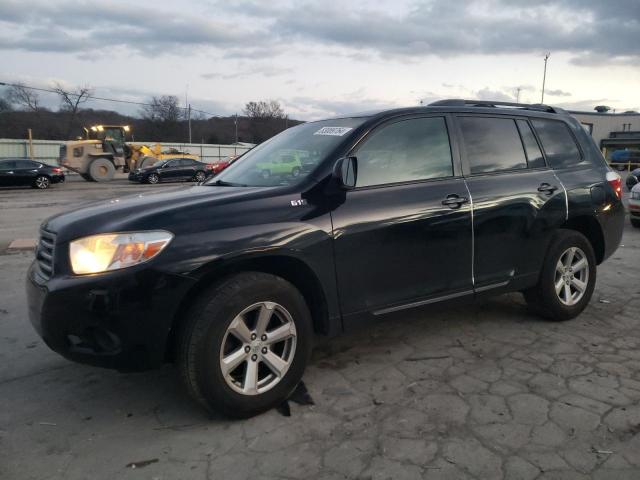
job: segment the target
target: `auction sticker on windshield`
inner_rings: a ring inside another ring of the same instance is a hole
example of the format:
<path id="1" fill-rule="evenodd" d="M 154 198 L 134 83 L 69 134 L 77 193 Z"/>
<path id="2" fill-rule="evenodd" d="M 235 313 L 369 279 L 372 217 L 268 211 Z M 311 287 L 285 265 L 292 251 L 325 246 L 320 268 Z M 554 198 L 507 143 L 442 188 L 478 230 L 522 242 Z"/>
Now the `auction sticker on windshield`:
<path id="1" fill-rule="evenodd" d="M 338 136 L 342 136 L 348 132 L 353 129 L 350 127 L 323 127 L 314 133 L 314 135 L 323 135 Z"/>

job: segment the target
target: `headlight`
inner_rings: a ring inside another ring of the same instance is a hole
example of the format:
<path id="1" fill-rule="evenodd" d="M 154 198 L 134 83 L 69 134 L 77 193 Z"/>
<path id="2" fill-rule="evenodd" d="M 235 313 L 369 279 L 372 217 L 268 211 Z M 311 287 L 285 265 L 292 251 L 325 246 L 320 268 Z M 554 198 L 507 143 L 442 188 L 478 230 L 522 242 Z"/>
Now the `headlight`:
<path id="1" fill-rule="evenodd" d="M 120 269 L 146 262 L 159 254 L 170 242 L 174 235 L 166 231 L 149 231 L 147 232 L 138 232 L 103 234 L 86 237 L 72 241 L 70 245 L 70 257 L 72 269 L 75 274 L 91 274 Z"/>

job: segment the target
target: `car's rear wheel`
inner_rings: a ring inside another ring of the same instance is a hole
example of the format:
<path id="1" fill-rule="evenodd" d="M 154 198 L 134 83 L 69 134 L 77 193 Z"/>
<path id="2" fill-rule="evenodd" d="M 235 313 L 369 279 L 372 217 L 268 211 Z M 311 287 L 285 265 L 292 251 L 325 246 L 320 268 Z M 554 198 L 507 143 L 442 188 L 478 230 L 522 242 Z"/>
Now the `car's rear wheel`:
<path id="1" fill-rule="evenodd" d="M 235 417 L 249 417 L 279 405 L 286 399 L 300 381 L 310 354 L 312 330 L 310 313 L 303 297 L 295 287 L 282 278 L 264 273 L 248 272 L 231 276 L 203 293 L 188 314 L 179 336 L 178 361 L 182 376 L 192 396 L 209 410 Z"/>
<path id="2" fill-rule="evenodd" d="M 160 180 L 158 175 L 154 173 L 152 173 L 148 175 L 146 181 L 150 184 L 155 184 L 159 183 L 159 179 Z"/>
<path id="3" fill-rule="evenodd" d="M 50 187 L 51 182 L 48 176 L 40 175 L 35 178 L 35 179 L 33 184 L 34 188 L 41 189 L 46 189 Z"/>
<path id="4" fill-rule="evenodd" d="M 96 182 L 104 182 L 112 180 L 115 174 L 116 169 L 113 163 L 110 159 L 104 158 L 98 158 L 93 160 L 89 166 L 89 175 L 91 179 Z"/>
<path id="5" fill-rule="evenodd" d="M 524 292 L 525 298 L 530 308 L 546 318 L 558 321 L 567 320 L 575 317 L 581 313 L 590 301 L 595 286 L 596 276 L 596 260 L 592 245 L 585 236 L 576 231 L 563 229 L 558 231 L 548 251 L 539 280 L 538 285 Z"/>
<path id="6" fill-rule="evenodd" d="M 197 171 L 194 177 L 194 181 L 199 182 L 197 183 L 203 182 L 206 178 L 206 174 L 202 171 Z"/>
<path id="7" fill-rule="evenodd" d="M 640 220 L 636 219 L 631 219 L 631 223 L 634 228 L 640 228 Z"/>

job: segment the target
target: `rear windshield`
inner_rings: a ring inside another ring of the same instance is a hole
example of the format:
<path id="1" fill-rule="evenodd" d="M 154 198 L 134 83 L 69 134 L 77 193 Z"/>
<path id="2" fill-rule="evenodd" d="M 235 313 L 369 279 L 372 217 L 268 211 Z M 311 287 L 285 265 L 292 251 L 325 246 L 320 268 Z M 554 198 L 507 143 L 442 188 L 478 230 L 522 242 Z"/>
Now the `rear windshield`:
<path id="1" fill-rule="evenodd" d="M 364 122 L 366 118 L 345 118 L 333 120 L 326 120 L 299 125 L 288 129 L 275 136 L 246 153 L 221 173 L 205 183 L 211 185 L 222 182 L 240 186 L 274 186 L 295 184 L 308 175 L 330 155 L 336 148 L 350 137 L 354 129 Z"/>

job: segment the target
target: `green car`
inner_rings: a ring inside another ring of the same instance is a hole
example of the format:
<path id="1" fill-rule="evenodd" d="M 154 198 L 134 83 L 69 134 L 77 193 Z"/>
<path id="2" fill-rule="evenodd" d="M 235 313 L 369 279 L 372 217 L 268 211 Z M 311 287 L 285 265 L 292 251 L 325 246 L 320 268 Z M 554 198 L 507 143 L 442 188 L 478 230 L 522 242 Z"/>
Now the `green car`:
<path id="1" fill-rule="evenodd" d="M 268 178 L 273 175 L 290 175 L 294 177 L 298 177 L 302 170 L 302 164 L 297 153 L 282 153 L 276 158 L 269 162 L 265 162 L 257 163 L 256 166 L 263 178 Z"/>

